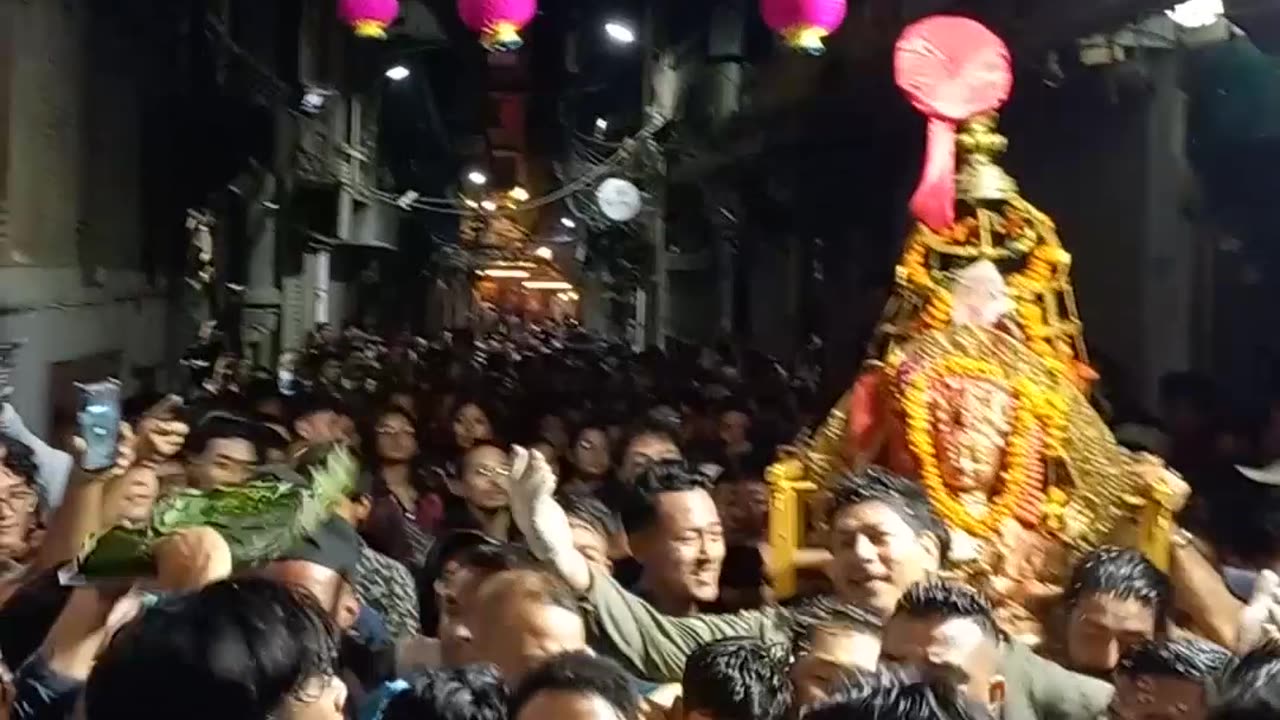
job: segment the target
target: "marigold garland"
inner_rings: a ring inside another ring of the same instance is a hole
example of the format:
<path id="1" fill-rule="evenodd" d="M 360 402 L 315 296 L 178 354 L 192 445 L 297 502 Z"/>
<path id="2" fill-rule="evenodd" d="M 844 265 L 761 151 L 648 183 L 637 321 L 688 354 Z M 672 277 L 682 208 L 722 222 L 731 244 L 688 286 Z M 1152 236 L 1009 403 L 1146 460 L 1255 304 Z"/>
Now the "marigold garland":
<path id="1" fill-rule="evenodd" d="M 1014 318 L 1027 339 L 1028 347 L 1059 371 L 1076 378 L 1078 371 L 1074 343 L 1057 336 L 1057 329 L 1049 326 L 1039 303 L 1054 284 L 1055 278 L 1070 267 L 1072 257 L 1060 246 L 1038 242 L 1032 219 L 1024 216 L 1028 209 L 1008 206 L 1003 214 L 992 217 L 992 231 L 1030 248 L 1023 268 L 1007 276 L 1008 286 L 1018 305 Z M 924 329 L 941 329 L 949 325 L 952 300 L 949 288 L 935 283 L 927 263 L 930 239 L 960 246 L 976 242 L 981 232 L 977 218 L 959 218 L 952 227 L 940 234 L 919 223 L 908 240 L 896 272 L 897 282 L 925 301 L 919 319 Z"/>
<path id="2" fill-rule="evenodd" d="M 1062 437 L 1065 424 L 1065 404 L 1052 393 L 1041 391 L 1027 379 L 1015 379 L 1012 384 L 1015 403 L 1013 424 L 1008 436 L 1001 473 L 1001 490 L 991 500 L 987 514 L 983 518 L 974 517 L 946 486 L 938 460 L 929 413 L 931 383 L 944 377 L 958 376 L 998 383 L 1007 383 L 1008 379 L 1000 367 L 992 362 L 966 357 L 952 357 L 914 373 L 904 389 L 901 400 L 908 444 L 917 460 L 921 482 L 935 509 L 948 525 L 980 538 L 990 538 L 1017 511 L 1030 482 L 1042 475 L 1035 467 L 1046 456 L 1060 456 L 1062 452 Z M 1038 423 L 1044 434 L 1043 453 L 1035 436 Z"/>

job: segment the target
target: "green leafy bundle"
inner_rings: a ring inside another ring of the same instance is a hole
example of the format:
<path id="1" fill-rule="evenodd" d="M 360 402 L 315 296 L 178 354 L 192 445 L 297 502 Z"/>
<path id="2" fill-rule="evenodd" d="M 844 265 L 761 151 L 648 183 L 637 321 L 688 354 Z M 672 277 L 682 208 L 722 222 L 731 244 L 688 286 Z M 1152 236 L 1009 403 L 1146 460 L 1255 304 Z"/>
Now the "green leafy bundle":
<path id="1" fill-rule="evenodd" d="M 146 577 L 154 574 L 155 566 L 152 548 L 157 541 L 180 530 L 204 526 L 217 530 L 229 544 L 236 569 L 256 565 L 274 559 L 297 543 L 330 517 L 337 503 L 353 490 L 358 469 L 355 459 L 346 448 L 335 446 L 304 477 L 290 468 L 270 468 L 248 484 L 205 491 L 185 490 L 157 500 L 149 525 L 143 528 L 114 527 L 96 538 L 82 555 L 79 564 L 80 573 L 87 578 Z"/>

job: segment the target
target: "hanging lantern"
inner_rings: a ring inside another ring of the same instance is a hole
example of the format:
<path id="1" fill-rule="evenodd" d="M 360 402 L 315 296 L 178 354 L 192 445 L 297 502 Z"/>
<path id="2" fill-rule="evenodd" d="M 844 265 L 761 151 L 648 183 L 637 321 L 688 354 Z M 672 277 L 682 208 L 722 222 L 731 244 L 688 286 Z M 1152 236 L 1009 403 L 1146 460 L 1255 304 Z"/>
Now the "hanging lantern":
<path id="1" fill-rule="evenodd" d="M 537 9 L 537 0 L 459 0 L 458 7 L 461 20 L 469 29 L 480 34 L 481 44 L 490 51 L 508 51 L 517 49 L 524 43 L 518 32 L 534 19 Z"/>
<path id="2" fill-rule="evenodd" d="M 395 21 L 399 14 L 399 0 L 339 0 L 338 9 L 339 18 L 353 29 L 356 36 L 364 38 L 386 39 L 386 29 Z"/>
<path id="3" fill-rule="evenodd" d="M 788 47 L 812 55 L 821 55 L 825 50 L 823 39 L 838 28 L 844 20 L 847 10 L 847 0 L 761 0 L 761 11 L 765 23 L 780 36 Z"/>

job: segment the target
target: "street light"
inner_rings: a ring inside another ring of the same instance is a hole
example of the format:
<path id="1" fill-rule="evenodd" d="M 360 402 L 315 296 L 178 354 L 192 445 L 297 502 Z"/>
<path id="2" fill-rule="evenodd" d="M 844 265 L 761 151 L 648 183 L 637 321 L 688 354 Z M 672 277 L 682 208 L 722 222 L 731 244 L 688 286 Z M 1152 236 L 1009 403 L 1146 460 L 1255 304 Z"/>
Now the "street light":
<path id="1" fill-rule="evenodd" d="M 526 279 L 531 276 L 530 271 L 519 269 L 495 268 L 487 268 L 479 271 L 480 275 L 492 278 Z"/>
<path id="2" fill-rule="evenodd" d="M 530 198 L 530 194 L 526 189 L 520 186 L 516 186 L 511 189 L 508 194 L 514 200 L 518 202 L 527 202 Z"/>
<path id="3" fill-rule="evenodd" d="M 473 170 L 467 175 L 467 179 L 473 184 L 478 185 L 486 185 L 488 178 L 484 173 L 478 170 Z"/>
<path id="4" fill-rule="evenodd" d="M 573 229 L 576 228 L 576 222 L 571 218 L 566 216 L 561 218 L 560 221 L 563 226 L 569 229 Z"/>
<path id="5" fill-rule="evenodd" d="M 1224 5 L 1222 0 L 1187 0 L 1166 11 L 1167 16 L 1179 25 L 1191 29 L 1208 27 L 1216 23 L 1225 13 Z"/>
<path id="6" fill-rule="evenodd" d="M 410 69 L 403 65 L 396 65 L 385 70 L 385 76 L 391 80 L 397 82 L 405 79 L 409 77 L 411 73 Z"/>
<path id="7" fill-rule="evenodd" d="M 626 24 L 616 21 L 612 21 L 605 24 L 604 29 L 606 33 L 611 39 L 619 44 L 628 45 L 634 43 L 636 39 L 635 31 Z"/>
<path id="8" fill-rule="evenodd" d="M 491 200 L 485 200 L 479 204 L 484 211 L 492 212 L 497 209 L 497 204 Z"/>
<path id="9" fill-rule="evenodd" d="M 552 249 L 545 246 L 537 248 L 534 252 L 534 255 L 542 259 L 550 261 L 554 258 L 554 253 Z"/>

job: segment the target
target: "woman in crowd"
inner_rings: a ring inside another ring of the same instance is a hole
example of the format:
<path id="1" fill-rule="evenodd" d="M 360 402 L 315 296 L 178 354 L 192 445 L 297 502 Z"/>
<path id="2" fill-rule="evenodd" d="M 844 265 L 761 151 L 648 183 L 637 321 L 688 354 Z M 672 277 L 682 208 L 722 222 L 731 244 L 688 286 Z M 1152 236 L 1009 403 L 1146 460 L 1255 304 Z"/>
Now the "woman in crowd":
<path id="1" fill-rule="evenodd" d="M 457 478 L 446 481 L 451 494 L 446 502 L 444 514 L 436 529 L 438 537 L 461 530 L 479 531 L 496 540 L 505 541 L 516 538 L 519 534 L 511 519 L 506 481 L 511 467 L 511 458 L 507 446 L 485 439 L 473 445 L 463 454 Z"/>
<path id="2" fill-rule="evenodd" d="M 423 564 L 431 544 L 429 530 L 437 524 L 443 511 L 440 495 L 430 488 L 418 465 L 419 453 L 416 420 L 407 410 L 397 406 L 388 406 L 377 414 L 372 427 L 372 437 L 367 440 L 369 463 L 374 474 L 375 502 L 367 540 L 375 549 L 417 567 Z"/>
<path id="3" fill-rule="evenodd" d="M 463 456 L 472 448 L 479 443 L 492 440 L 495 436 L 497 412 L 491 405 L 477 397 L 462 395 L 455 399 L 448 417 L 447 432 L 435 462 L 434 470 L 444 482 L 458 477 Z"/>
<path id="4" fill-rule="evenodd" d="M 569 461 L 567 465 L 569 483 L 592 492 L 597 492 L 607 484 L 613 467 L 612 447 L 607 428 L 597 423 L 584 423 L 574 435 L 572 444 L 569 451 Z"/>

